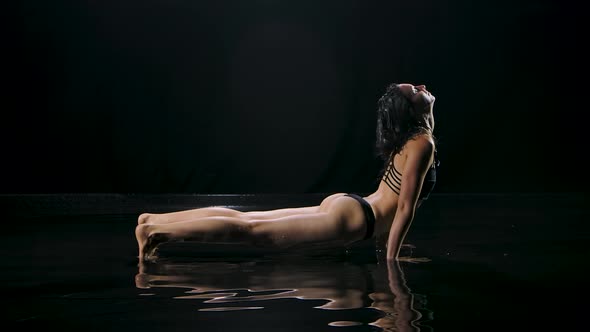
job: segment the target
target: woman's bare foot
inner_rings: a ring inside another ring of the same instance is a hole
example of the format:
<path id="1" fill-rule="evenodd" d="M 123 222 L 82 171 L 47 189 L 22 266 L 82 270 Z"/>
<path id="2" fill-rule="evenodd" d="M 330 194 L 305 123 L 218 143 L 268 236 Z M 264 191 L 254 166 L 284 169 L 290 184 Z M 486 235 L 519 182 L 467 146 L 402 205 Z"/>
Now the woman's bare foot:
<path id="1" fill-rule="evenodd" d="M 163 214 L 147 213 L 142 213 L 138 218 L 137 224 L 139 225 L 148 224 L 162 224 L 166 223 L 173 222 L 173 220 L 171 220 Z"/>
<path id="2" fill-rule="evenodd" d="M 135 234 L 138 245 L 139 253 L 138 258 L 142 261 L 143 261 L 144 255 L 144 249 L 148 236 L 148 229 L 147 225 L 141 224 L 140 223 L 137 227 L 136 225 Z"/>
<path id="3" fill-rule="evenodd" d="M 155 214 L 147 213 L 142 213 L 138 218 L 138 225 L 146 224 L 148 223 L 152 223 L 154 220 Z"/>
<path id="4" fill-rule="evenodd" d="M 155 253 L 157 246 L 166 241 L 166 238 L 164 234 L 152 234 L 152 225 L 146 224 L 141 224 L 136 227 L 135 233 L 137 242 L 138 243 L 139 253 L 138 257 L 140 261 L 152 261 L 158 258 Z"/>

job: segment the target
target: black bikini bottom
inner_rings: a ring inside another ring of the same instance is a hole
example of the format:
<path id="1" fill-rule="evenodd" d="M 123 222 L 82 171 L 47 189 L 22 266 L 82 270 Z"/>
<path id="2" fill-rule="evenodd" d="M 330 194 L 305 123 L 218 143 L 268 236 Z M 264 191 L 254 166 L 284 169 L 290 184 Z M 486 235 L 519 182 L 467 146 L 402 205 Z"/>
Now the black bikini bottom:
<path id="1" fill-rule="evenodd" d="M 365 235 L 364 239 L 368 239 L 372 237 L 374 232 L 375 222 L 375 216 L 372 209 L 370 205 L 365 199 L 358 195 L 354 194 L 348 194 L 344 195 L 347 196 L 351 197 L 355 199 L 360 203 L 362 208 L 365 215 L 365 219 L 367 226 L 366 234 Z"/>

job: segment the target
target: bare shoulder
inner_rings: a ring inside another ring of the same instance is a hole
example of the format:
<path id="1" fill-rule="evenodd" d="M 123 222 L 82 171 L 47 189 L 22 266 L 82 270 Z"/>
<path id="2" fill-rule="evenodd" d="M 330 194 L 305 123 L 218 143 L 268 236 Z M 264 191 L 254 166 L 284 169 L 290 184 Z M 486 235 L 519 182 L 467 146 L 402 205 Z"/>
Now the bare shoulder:
<path id="1" fill-rule="evenodd" d="M 430 156 L 434 151 L 435 147 L 434 140 L 428 135 L 419 135 L 407 141 L 405 148 L 406 148 L 413 154 L 417 153 L 421 155 L 425 154 Z"/>
<path id="2" fill-rule="evenodd" d="M 435 148 L 433 139 L 427 135 L 419 135 L 407 141 L 404 148 L 406 156 L 406 161 L 404 167 L 404 173 L 416 171 L 420 174 L 425 173 L 433 161 Z"/>

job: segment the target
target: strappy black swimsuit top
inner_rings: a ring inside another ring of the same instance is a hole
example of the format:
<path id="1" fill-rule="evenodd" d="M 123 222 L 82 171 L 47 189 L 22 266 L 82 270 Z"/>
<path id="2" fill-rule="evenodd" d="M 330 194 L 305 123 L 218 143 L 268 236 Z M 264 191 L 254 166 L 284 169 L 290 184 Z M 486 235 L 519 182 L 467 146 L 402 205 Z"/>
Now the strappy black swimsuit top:
<path id="1" fill-rule="evenodd" d="M 437 154 L 435 150 L 434 161 L 430 168 L 425 176 L 421 191 L 418 200 L 424 200 L 428 199 L 429 195 L 432 191 L 435 185 L 436 181 L 436 170 L 440 163 L 437 157 Z M 402 174 L 395 168 L 392 157 L 390 161 L 389 165 L 383 177 L 383 181 L 387 184 L 389 188 L 399 195 L 400 193 Z"/>

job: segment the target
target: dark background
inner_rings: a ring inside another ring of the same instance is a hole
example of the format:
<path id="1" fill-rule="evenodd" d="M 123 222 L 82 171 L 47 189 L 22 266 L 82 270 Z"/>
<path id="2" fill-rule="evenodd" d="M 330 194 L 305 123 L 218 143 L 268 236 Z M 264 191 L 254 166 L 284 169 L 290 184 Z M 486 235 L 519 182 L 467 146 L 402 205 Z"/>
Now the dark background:
<path id="1" fill-rule="evenodd" d="M 540 192 L 586 192 L 589 181 L 586 171 L 586 124 L 582 116 L 587 110 L 585 79 L 587 51 L 582 50 L 586 15 L 580 4 L 558 0 L 522 1 L 394 1 L 291 1 L 67 0 L 20 0 L 3 11 L 3 70 L 0 180 L 2 193 L 229 193 L 304 193 L 345 191 L 368 192 L 375 189 L 381 164 L 374 154 L 375 105 L 388 82 L 424 83 L 437 97 L 435 109 L 440 167 L 436 193 Z"/>

